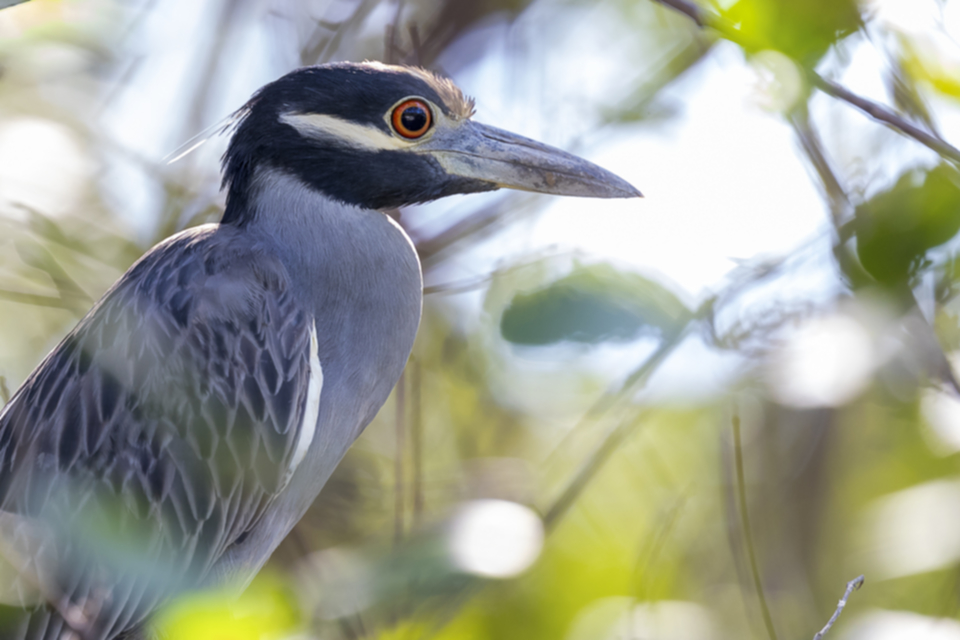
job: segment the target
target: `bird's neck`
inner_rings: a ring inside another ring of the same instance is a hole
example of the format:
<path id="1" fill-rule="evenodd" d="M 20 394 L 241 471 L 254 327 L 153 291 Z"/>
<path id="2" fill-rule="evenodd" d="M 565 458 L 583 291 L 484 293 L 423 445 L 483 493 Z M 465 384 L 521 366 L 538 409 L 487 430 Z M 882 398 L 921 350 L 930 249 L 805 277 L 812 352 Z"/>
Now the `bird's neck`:
<path id="1" fill-rule="evenodd" d="M 405 364 L 419 321 L 422 291 L 420 264 L 410 240 L 398 225 L 383 213 L 338 202 L 310 188 L 297 178 L 277 171 L 263 171 L 259 176 L 251 203 L 255 209 L 245 231 L 258 239 L 284 263 L 298 298 L 303 301 L 316 320 L 320 359 L 328 385 L 337 383 L 341 371 L 357 384 L 357 401 L 370 406 L 361 413 L 371 417 L 382 403 Z"/>
<path id="2" fill-rule="evenodd" d="M 403 286 L 420 288 L 420 265 L 413 245 L 400 227 L 383 213 L 337 201 L 310 187 L 294 175 L 277 170 L 261 169 L 256 173 L 249 200 L 249 210 L 242 217 L 247 232 L 273 243 L 301 298 L 313 301 L 318 317 L 332 304 L 342 312 L 344 305 L 370 294 L 381 293 L 392 298 L 388 284 L 397 284 L 394 280 L 403 280 Z"/>
<path id="3" fill-rule="evenodd" d="M 264 559 L 306 511 L 351 443 L 384 403 L 402 371 L 411 350 L 420 317 L 422 285 L 419 260 L 409 239 L 395 222 L 382 213 L 335 202 L 288 174 L 272 171 L 258 175 L 243 232 L 285 264 L 296 294 L 315 318 L 319 359 L 323 375 L 317 434 L 272 515 L 270 526 L 261 526 L 245 545 L 256 545 L 261 551 L 256 557 Z M 235 563 L 226 558 L 224 571 Z"/>

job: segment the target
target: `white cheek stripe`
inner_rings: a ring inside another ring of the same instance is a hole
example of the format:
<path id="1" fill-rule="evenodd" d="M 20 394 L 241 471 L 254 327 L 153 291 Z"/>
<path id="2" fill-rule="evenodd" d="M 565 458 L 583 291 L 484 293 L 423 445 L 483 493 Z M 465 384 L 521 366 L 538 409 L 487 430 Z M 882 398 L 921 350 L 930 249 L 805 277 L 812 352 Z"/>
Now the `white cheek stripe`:
<path id="1" fill-rule="evenodd" d="M 366 126 L 325 114 L 307 114 L 285 113 L 280 115 L 279 120 L 295 128 L 303 135 L 310 137 L 337 142 L 344 145 L 367 150 L 397 150 L 410 148 L 413 143 L 401 139 L 372 126 Z"/>
<path id="2" fill-rule="evenodd" d="M 322 369 L 318 356 L 318 343 L 315 322 L 310 327 L 310 374 L 307 399 L 303 419 L 300 428 L 300 433 L 289 471 L 291 475 L 304 458 L 314 438 L 318 419 L 321 392 L 323 384 L 323 376 Z"/>

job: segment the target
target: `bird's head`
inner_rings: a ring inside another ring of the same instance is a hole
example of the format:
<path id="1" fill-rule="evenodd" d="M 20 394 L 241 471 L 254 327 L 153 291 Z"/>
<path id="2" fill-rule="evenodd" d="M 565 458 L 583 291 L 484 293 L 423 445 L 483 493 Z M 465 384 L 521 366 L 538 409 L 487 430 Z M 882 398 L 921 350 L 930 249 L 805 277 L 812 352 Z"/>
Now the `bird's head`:
<path id="1" fill-rule="evenodd" d="M 237 114 L 236 128 L 223 160 L 224 186 L 229 190 L 224 222 L 242 221 L 261 167 L 289 173 L 332 199 L 371 209 L 384 209 L 427 201 L 453 194 L 487 191 L 505 187 L 551 194 L 610 198 L 641 196 L 640 192 L 619 177 L 591 163 L 560 150 L 511 133 L 472 121 L 473 105 L 452 82 L 420 69 L 371 63 L 338 63 L 298 69 L 261 88 Z"/>

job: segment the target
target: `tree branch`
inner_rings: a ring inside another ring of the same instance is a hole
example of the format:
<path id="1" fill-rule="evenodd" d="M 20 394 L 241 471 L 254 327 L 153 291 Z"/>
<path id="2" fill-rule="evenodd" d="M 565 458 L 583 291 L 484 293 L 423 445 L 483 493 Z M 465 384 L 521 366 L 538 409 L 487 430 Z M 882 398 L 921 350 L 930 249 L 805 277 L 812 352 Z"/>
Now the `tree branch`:
<path id="1" fill-rule="evenodd" d="M 847 583 L 845 592 L 838 605 L 834 613 L 823 628 L 814 636 L 813 640 L 821 640 L 836 622 L 847 603 L 849 596 L 863 585 L 866 578 L 862 575 Z"/>
<path id="2" fill-rule="evenodd" d="M 945 158 L 960 165 L 960 150 L 935 135 L 923 130 L 907 121 L 885 106 L 857 95 L 838 84 L 821 76 L 811 69 L 802 67 L 810 83 L 819 90 L 858 109 L 873 119 L 921 143 Z M 697 5 L 687 0 L 651 0 L 657 3 L 671 8 L 691 18 L 699 27 L 713 29 L 724 38 L 744 47 L 748 44 L 742 33 L 731 23 L 719 15 L 704 10 Z"/>
<path id="3" fill-rule="evenodd" d="M 734 415 L 732 419 L 737 490 L 740 505 L 741 525 L 752 577 L 763 619 L 770 640 L 778 640 L 773 621 L 766 598 L 756 556 L 747 502 L 745 483 L 745 477 L 742 450 L 739 415 Z"/>

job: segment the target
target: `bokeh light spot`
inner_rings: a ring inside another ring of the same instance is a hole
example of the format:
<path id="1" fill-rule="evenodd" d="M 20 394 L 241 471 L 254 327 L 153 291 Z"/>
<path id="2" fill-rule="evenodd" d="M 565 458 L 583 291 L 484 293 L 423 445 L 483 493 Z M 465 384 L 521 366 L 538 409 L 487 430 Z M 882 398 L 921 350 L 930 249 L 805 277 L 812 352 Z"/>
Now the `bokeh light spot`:
<path id="1" fill-rule="evenodd" d="M 455 565 L 464 572 L 491 578 L 508 578 L 519 574 L 528 568 L 539 556 L 543 544 L 544 532 L 541 520 L 531 509 L 517 503 L 500 500 L 478 500 L 464 504 L 452 520 L 449 536 L 449 550 Z"/>
<path id="2" fill-rule="evenodd" d="M 864 536 L 876 577 L 891 578 L 912 575 L 949 566 L 960 560 L 960 483 L 953 481 L 932 481 L 891 494 L 879 500 L 870 510 L 866 519 Z"/>
<path id="3" fill-rule="evenodd" d="M 924 432 L 936 452 L 943 455 L 948 455 L 960 450 L 960 398 L 944 391 L 929 389 L 924 391 L 921 400 L 921 411 L 929 429 Z"/>
<path id="4" fill-rule="evenodd" d="M 908 638 L 912 640 L 960 640 L 960 622 L 951 619 L 931 617 L 908 611 L 892 611 L 878 610 L 869 613 L 857 619 L 840 638 L 844 640 L 899 640 Z"/>
<path id="5" fill-rule="evenodd" d="M 6 121 L 0 128 L 0 203 L 8 212 L 11 205 L 22 205 L 49 215 L 62 215 L 75 205 L 82 194 L 90 174 L 90 164 L 76 135 L 67 127 L 54 121 L 33 117 L 23 117 Z"/>
<path id="6" fill-rule="evenodd" d="M 762 108 L 777 112 L 784 112 L 790 110 L 803 95 L 804 80 L 796 63 L 783 53 L 773 50 L 763 50 L 751 57 L 752 66 L 758 77 L 757 89 L 759 94 L 758 102 Z"/>
<path id="7" fill-rule="evenodd" d="M 800 408 L 839 406 L 851 400 L 865 388 L 876 366 L 871 337 L 859 322 L 842 314 L 809 320 L 792 333 L 771 363 L 769 384 L 774 397 L 783 404 Z"/>

